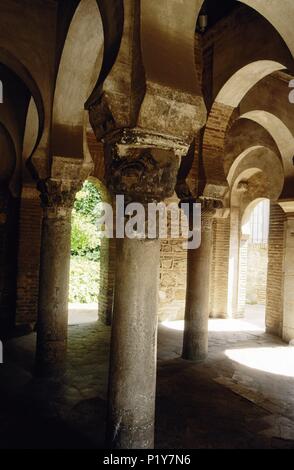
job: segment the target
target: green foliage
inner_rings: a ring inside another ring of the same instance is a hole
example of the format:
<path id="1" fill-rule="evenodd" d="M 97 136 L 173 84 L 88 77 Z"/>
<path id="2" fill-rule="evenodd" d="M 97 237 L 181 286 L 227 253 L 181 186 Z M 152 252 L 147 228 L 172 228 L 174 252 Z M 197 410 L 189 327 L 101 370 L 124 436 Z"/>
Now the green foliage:
<path id="1" fill-rule="evenodd" d="M 90 223 L 95 224 L 97 219 L 98 209 L 98 205 L 101 201 L 101 197 L 98 191 L 94 185 L 91 182 L 87 181 L 84 184 L 82 189 L 78 192 L 76 196 L 76 200 L 74 206 L 74 213 L 78 214 L 85 217 Z"/>
<path id="2" fill-rule="evenodd" d="M 71 257 L 70 274 L 69 303 L 91 303 L 98 302 L 99 271 L 99 263 L 97 262 L 88 260 L 84 258 L 78 257 Z"/>
<path id="3" fill-rule="evenodd" d="M 98 204 L 102 201 L 99 193 L 93 184 L 87 181 L 84 185 L 81 191 L 77 194 L 72 216 L 71 251 L 70 285 L 69 302 L 74 303 L 90 303 L 98 301 L 99 271 L 100 245 L 99 233 L 96 226 L 96 221 L 99 213 L 98 208 Z"/>
<path id="4" fill-rule="evenodd" d="M 71 248 L 71 252 L 73 256 L 81 256 L 86 258 L 90 260 L 98 261 L 100 257 L 100 242 L 97 231 L 96 227 L 87 220 L 87 218 L 78 214 L 73 214 L 72 221 Z"/>
<path id="5" fill-rule="evenodd" d="M 71 252 L 73 256 L 82 256 L 90 260 L 98 261 L 100 256 L 100 243 L 98 231 L 96 226 L 96 222 L 98 214 L 98 206 L 101 201 L 100 194 L 92 183 L 86 181 L 83 186 L 82 190 L 77 194 L 72 216 Z"/>

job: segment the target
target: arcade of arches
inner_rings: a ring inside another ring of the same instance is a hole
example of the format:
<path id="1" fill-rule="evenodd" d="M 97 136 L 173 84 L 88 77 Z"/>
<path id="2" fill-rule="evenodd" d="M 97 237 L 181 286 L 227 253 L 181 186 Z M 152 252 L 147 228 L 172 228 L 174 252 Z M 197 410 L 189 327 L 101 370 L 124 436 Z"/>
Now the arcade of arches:
<path id="1" fill-rule="evenodd" d="M 4 360 L 0 367 L 0 447 L 103 447 L 118 449 L 145 448 L 294 447 L 294 283 L 294 109 L 292 89 L 294 85 L 294 0 L 110 0 L 0 0 L 0 331 Z M 124 195 L 128 202 L 200 202 L 202 209 L 202 239 L 199 249 L 184 250 L 182 238 L 148 239 L 101 239 L 99 287 L 97 291 L 98 321 L 67 326 L 71 240 L 71 214 L 77 192 L 88 179 L 99 189 L 102 200 L 114 205 L 116 194 Z"/>

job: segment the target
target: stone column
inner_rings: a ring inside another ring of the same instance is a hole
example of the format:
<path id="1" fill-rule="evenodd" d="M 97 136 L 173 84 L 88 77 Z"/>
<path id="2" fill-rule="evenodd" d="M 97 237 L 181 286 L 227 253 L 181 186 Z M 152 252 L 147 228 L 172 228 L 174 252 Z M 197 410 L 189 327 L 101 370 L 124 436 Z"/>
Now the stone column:
<path id="1" fill-rule="evenodd" d="M 109 380 L 107 434 L 107 446 L 116 449 L 127 449 L 154 448 L 154 430 L 156 371 L 157 318 L 157 308 L 159 288 L 160 240 L 147 238 L 146 210 L 143 215 L 144 239 L 134 231 L 132 239 L 126 237 L 116 240 L 116 270 Z M 145 210 L 149 203 L 161 201 L 173 193 L 176 180 L 178 161 L 173 151 L 146 147 L 138 148 L 123 144 L 123 148 L 112 145 L 112 150 L 106 154 L 106 160 L 108 186 L 113 194 L 124 195 L 126 203 L 140 202 Z"/>
<path id="2" fill-rule="evenodd" d="M 44 211 L 42 224 L 39 295 L 37 330 L 36 369 L 36 375 L 41 376 L 59 375 L 64 371 L 66 359 L 68 319 L 68 297 L 71 239 L 71 212 L 79 183 L 51 179 L 46 182 L 41 195 Z"/>
<path id="3" fill-rule="evenodd" d="M 202 205 L 201 224 L 201 243 L 199 249 L 189 249 L 187 256 L 187 284 L 184 333 L 182 357 L 187 360 L 196 361 L 204 360 L 208 352 L 208 334 L 209 300 L 210 273 L 212 249 L 212 223 L 215 212 L 215 206 L 217 206 L 217 202 L 212 200 L 201 200 Z"/>
<path id="4" fill-rule="evenodd" d="M 108 444 L 112 447 L 125 449 L 152 448 L 154 444 L 154 425 L 156 374 L 157 320 L 160 244 L 159 240 L 130 240 L 126 238 L 117 242 L 116 285 L 114 303 L 114 312 L 112 336 L 109 400 Z"/>

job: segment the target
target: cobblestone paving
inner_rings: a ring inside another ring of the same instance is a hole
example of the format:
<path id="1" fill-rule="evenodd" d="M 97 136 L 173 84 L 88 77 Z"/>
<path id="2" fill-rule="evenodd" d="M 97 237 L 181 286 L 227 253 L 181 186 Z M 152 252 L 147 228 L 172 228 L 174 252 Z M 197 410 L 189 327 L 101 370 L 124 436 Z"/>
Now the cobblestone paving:
<path id="1" fill-rule="evenodd" d="M 161 325 L 159 329 L 156 425 L 156 447 L 164 448 L 294 448 L 294 377 L 263 371 L 261 367 L 254 368 L 231 359 L 224 351 L 255 349 L 283 351 L 290 348 L 277 339 L 258 331 L 210 331 L 209 358 L 204 363 L 194 364 L 180 359 L 182 332 Z M 1 422 L 0 447 L 65 447 L 100 448 L 104 446 L 104 441 L 110 328 L 98 323 L 69 326 L 69 346 L 67 374 L 60 380 L 36 380 L 32 378 L 35 340 L 34 334 L 12 340 L 5 345 L 5 363 L 0 370 L 0 416 Z"/>

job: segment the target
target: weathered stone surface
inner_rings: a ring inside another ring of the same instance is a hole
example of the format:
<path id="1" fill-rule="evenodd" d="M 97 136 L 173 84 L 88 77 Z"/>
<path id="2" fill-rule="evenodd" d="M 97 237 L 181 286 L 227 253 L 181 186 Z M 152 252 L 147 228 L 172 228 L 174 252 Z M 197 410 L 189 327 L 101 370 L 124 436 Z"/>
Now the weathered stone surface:
<path id="1" fill-rule="evenodd" d="M 154 424 L 155 402 L 157 315 L 157 303 L 158 295 L 160 240 L 131 240 L 126 238 L 117 241 L 116 254 L 116 287 L 115 292 L 110 365 L 109 400 L 108 435 L 108 445 L 112 448 L 152 448 L 154 444 Z"/>
<path id="2" fill-rule="evenodd" d="M 208 329 L 209 307 L 210 279 L 210 272 L 212 249 L 212 228 L 213 218 L 216 214 L 218 209 L 222 207 L 222 202 L 203 198 L 199 200 L 202 209 L 201 214 L 201 243 L 198 249 L 189 249 L 187 255 L 187 285 L 185 315 L 185 327 L 184 332 L 182 357 L 187 360 L 198 361 L 206 358 L 208 349 Z"/>
<path id="3" fill-rule="evenodd" d="M 160 201 L 173 195 L 176 180 L 178 167 L 178 160 L 172 150 L 154 148 L 126 148 L 125 152 L 119 155 L 116 148 L 107 152 L 106 163 L 106 180 L 110 191 L 114 194 L 121 194 L 125 195 L 127 200 L 144 203 Z"/>
<path id="4" fill-rule="evenodd" d="M 38 188 L 41 193 L 41 200 L 44 210 L 42 226 L 39 295 L 39 301 L 37 331 L 36 369 L 37 375 L 55 375 L 63 372 L 65 367 L 67 343 L 68 306 L 69 273 L 71 241 L 71 213 L 76 193 L 82 185 L 82 179 L 89 170 L 89 166 L 67 159 L 62 160 L 54 159 L 52 167 L 52 173 L 53 177 L 44 181 L 39 181 Z"/>

